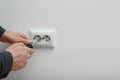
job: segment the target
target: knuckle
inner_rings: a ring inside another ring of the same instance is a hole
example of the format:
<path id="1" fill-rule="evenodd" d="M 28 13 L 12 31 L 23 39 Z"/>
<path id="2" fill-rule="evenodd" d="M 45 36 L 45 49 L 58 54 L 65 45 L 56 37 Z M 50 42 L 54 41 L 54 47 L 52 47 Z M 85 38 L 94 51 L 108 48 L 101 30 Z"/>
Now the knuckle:
<path id="1" fill-rule="evenodd" d="M 33 54 L 34 50 L 32 48 L 30 51 L 31 56 Z"/>
<path id="2" fill-rule="evenodd" d="M 29 54 L 25 57 L 27 57 L 27 59 L 31 58 L 31 54 Z M 28 62 L 28 61 L 27 60 L 27 62 Z"/>
<path id="3" fill-rule="evenodd" d="M 16 46 L 20 46 L 20 44 L 18 43 L 14 43 L 11 45 Z"/>
<path id="4" fill-rule="evenodd" d="M 13 43 L 16 45 L 19 46 L 23 46 L 25 45 L 21 42 L 17 43 Z"/>
<path id="5" fill-rule="evenodd" d="M 24 35 L 24 33 L 20 32 L 19 33 L 23 35 Z"/>
<path id="6" fill-rule="evenodd" d="M 25 66 L 28 62 L 28 60 L 25 60 L 24 63 Z"/>
<path id="7" fill-rule="evenodd" d="M 32 49 L 27 47 L 28 52 L 31 53 L 34 51 Z"/>
<path id="8" fill-rule="evenodd" d="M 18 44 L 23 45 L 25 45 L 21 42 Z"/>
<path id="9" fill-rule="evenodd" d="M 27 63 L 23 62 L 25 63 L 22 63 L 20 67 L 23 68 L 25 67 Z"/>
<path id="10" fill-rule="evenodd" d="M 17 39 L 16 42 L 20 42 L 20 39 Z"/>
<path id="11" fill-rule="evenodd" d="M 24 65 L 20 67 L 21 69 L 25 68 L 25 65 Z"/>
<path id="12" fill-rule="evenodd" d="M 23 33 L 20 34 L 26 37 L 27 36 Z"/>

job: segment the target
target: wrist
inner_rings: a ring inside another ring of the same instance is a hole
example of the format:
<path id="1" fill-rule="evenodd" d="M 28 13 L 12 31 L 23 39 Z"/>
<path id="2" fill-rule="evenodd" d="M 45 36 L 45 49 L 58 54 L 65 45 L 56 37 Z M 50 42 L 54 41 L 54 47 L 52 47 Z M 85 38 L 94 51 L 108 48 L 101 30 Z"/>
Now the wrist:
<path id="1" fill-rule="evenodd" d="M 7 40 L 7 37 L 9 33 L 5 30 L 4 32 L 0 37 L 0 41 L 3 42 L 7 42 L 8 38 Z"/>

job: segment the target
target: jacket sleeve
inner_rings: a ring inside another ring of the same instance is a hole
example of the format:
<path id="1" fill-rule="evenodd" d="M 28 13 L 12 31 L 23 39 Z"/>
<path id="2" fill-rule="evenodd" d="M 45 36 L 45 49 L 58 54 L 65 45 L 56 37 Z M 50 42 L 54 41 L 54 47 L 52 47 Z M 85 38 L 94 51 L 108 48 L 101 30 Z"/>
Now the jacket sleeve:
<path id="1" fill-rule="evenodd" d="M 0 26 L 0 38 L 6 30 Z"/>
<path id="2" fill-rule="evenodd" d="M 9 73 L 11 70 L 13 63 L 13 58 L 10 52 L 4 51 L 2 52 L 0 52 L 0 79 L 7 77 Z M 0 37 L 3 35 L 6 30 L 0 26 Z"/>
<path id="3" fill-rule="evenodd" d="M 7 77 L 9 72 L 11 71 L 12 66 L 13 62 L 13 58 L 11 54 L 12 53 L 10 53 L 6 51 L 2 51 L 4 52 L 0 52 L 0 79 Z"/>

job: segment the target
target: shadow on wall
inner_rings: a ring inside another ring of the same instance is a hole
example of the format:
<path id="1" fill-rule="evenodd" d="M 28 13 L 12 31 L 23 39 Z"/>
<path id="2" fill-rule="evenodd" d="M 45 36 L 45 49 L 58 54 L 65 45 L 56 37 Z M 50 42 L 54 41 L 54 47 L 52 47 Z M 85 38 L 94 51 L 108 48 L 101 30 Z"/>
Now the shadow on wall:
<path id="1" fill-rule="evenodd" d="M 7 47 L 11 45 L 9 44 L 0 42 L 0 52 L 6 50 Z"/>

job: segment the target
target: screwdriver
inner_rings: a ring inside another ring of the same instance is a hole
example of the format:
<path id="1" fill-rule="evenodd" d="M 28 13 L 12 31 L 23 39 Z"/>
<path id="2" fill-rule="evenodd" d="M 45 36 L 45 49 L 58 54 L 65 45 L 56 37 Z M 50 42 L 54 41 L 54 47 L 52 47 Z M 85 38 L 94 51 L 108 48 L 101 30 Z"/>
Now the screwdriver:
<path id="1" fill-rule="evenodd" d="M 33 49 L 34 45 L 36 45 L 39 40 L 35 40 L 32 44 L 27 44 L 26 46 Z"/>
<path id="2" fill-rule="evenodd" d="M 27 44 L 26 46 L 30 48 L 33 48 L 37 43 L 37 42 L 41 41 L 41 36 L 40 35 L 36 35 L 32 38 L 34 39 L 32 44 Z"/>
<path id="3" fill-rule="evenodd" d="M 27 44 L 26 46 L 33 49 L 33 45 L 31 44 Z"/>

